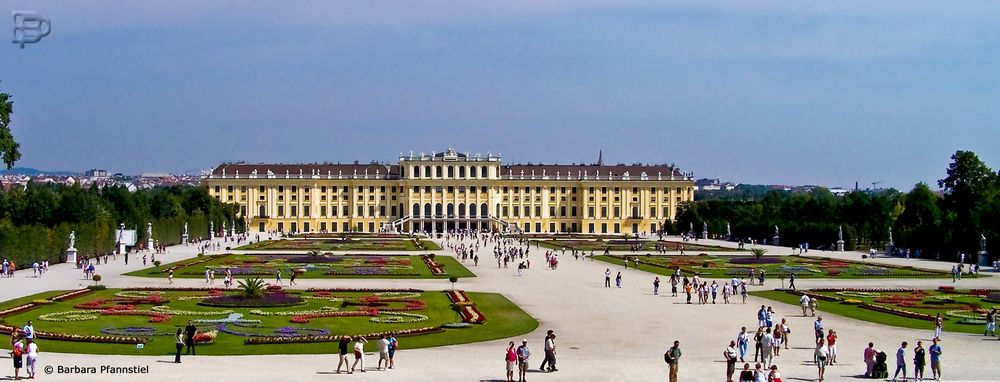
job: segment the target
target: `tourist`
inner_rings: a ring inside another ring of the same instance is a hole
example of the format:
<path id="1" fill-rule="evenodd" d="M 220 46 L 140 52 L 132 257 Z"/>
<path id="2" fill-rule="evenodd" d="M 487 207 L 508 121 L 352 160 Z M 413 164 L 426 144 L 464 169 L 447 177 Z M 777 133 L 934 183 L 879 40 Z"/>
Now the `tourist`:
<path id="1" fill-rule="evenodd" d="M 292 270 L 290 273 L 290 286 L 293 285 L 297 285 L 295 281 L 296 278 L 298 274 L 297 270 Z"/>
<path id="2" fill-rule="evenodd" d="M 811 300 L 809 296 L 805 294 L 803 294 L 800 298 L 800 304 L 802 311 L 802 316 L 804 317 L 809 316 L 807 312 L 810 307 L 810 302 Z"/>
<path id="3" fill-rule="evenodd" d="M 389 341 L 389 348 L 388 352 L 389 358 L 389 365 L 388 369 L 394 369 L 394 355 L 399 346 L 398 341 L 395 336 L 394 333 L 390 333 L 388 341 Z"/>
<path id="4" fill-rule="evenodd" d="M 515 369 L 517 366 L 517 356 L 514 341 L 510 341 L 505 356 L 505 362 L 506 370 L 507 382 L 513 382 L 513 377 Z"/>
<path id="5" fill-rule="evenodd" d="M 906 341 L 903 341 L 900 348 L 896 351 L 896 359 L 897 367 L 893 377 L 894 382 L 901 371 L 902 371 L 904 381 L 907 379 L 906 375 L 907 373 L 905 359 L 905 349 L 908 344 Z"/>
<path id="6" fill-rule="evenodd" d="M 180 358 L 181 360 L 181 352 L 184 348 L 185 344 L 183 333 L 181 328 L 178 328 L 176 333 L 175 340 L 176 353 L 175 356 L 175 363 L 181 363 Z"/>
<path id="7" fill-rule="evenodd" d="M 26 359 L 26 372 L 28 376 L 28 379 L 34 379 L 36 370 L 35 369 L 37 362 L 38 350 L 38 346 L 36 342 L 32 340 L 27 340 Z"/>
<path id="8" fill-rule="evenodd" d="M 28 320 L 26 324 L 22 329 L 24 336 L 25 339 L 30 342 L 30 341 L 34 340 L 35 336 L 35 331 L 34 333 L 33 325 L 31 320 Z"/>
<path id="9" fill-rule="evenodd" d="M 671 275 L 670 281 L 671 285 L 671 297 L 677 297 L 678 295 L 678 291 L 677 286 L 679 282 L 679 278 L 675 275 Z"/>
<path id="10" fill-rule="evenodd" d="M 775 313 L 774 312 L 771 306 L 768 306 L 766 311 L 765 314 L 765 318 L 766 326 L 769 328 L 773 327 L 773 317 Z"/>
<path id="11" fill-rule="evenodd" d="M 772 328 L 766 328 L 765 332 L 762 336 L 760 341 L 761 353 L 761 361 L 765 368 L 769 367 L 773 361 L 773 353 L 775 342 L 772 332 Z"/>
<path id="12" fill-rule="evenodd" d="M 385 334 L 381 334 L 377 343 L 377 347 L 379 351 L 379 361 L 377 366 L 377 370 L 383 370 L 383 361 L 385 364 L 385 368 L 387 369 L 389 365 L 389 357 L 388 353 L 389 345 L 389 341 Z"/>
<path id="13" fill-rule="evenodd" d="M 556 346 L 554 342 L 556 336 L 553 331 L 549 330 L 549 332 L 544 343 L 544 349 L 545 359 L 540 369 L 544 372 L 550 372 L 559 371 L 556 367 Z M 546 363 L 548 366 L 547 370 L 545 367 Z"/>
<path id="14" fill-rule="evenodd" d="M 767 378 L 767 382 L 782 382 L 781 375 L 776 365 L 772 365 L 770 368 L 770 373 L 769 373 Z"/>
<path id="15" fill-rule="evenodd" d="M 933 339 L 932 344 L 928 350 L 930 354 L 932 377 L 936 380 L 940 380 L 942 376 L 941 372 L 940 361 L 940 357 L 942 353 L 941 347 L 938 343 L 940 339 Z"/>
<path id="16" fill-rule="evenodd" d="M 194 325 L 192 320 L 189 320 L 184 330 L 187 348 L 187 355 L 195 355 L 195 343 L 194 339 L 196 332 L 196 328 Z"/>
<path id="17" fill-rule="evenodd" d="M 621 288 L 622 277 L 621 272 L 617 272 L 617 274 L 615 280 L 615 281 L 617 288 Z"/>
<path id="18" fill-rule="evenodd" d="M 738 354 L 736 348 L 736 341 L 731 341 L 728 348 L 723 352 L 724 358 L 727 364 L 726 378 L 726 382 L 733 382 L 733 377 L 735 370 L 735 365 L 738 359 Z"/>
<path id="19" fill-rule="evenodd" d="M 758 323 L 758 327 L 764 327 L 768 326 L 767 323 L 767 310 L 765 306 L 761 304 L 761 308 L 758 310 L 757 315 Z"/>
<path id="20" fill-rule="evenodd" d="M 531 352 L 526 339 L 522 339 L 522 345 L 517 349 L 518 369 L 519 382 L 525 382 Z"/>
<path id="21" fill-rule="evenodd" d="M 865 377 L 872 377 L 873 368 L 875 364 L 876 360 L 876 356 L 878 352 L 874 348 L 874 344 L 871 342 L 869 342 L 868 347 L 864 349 L 863 357 L 866 367 Z"/>
<path id="22" fill-rule="evenodd" d="M 754 361 L 759 363 L 760 352 L 761 354 L 761 341 L 763 337 L 763 327 L 759 327 L 752 338 L 755 342 L 755 356 Z"/>
<path id="23" fill-rule="evenodd" d="M 785 318 L 782 318 L 781 322 L 782 330 L 783 328 L 782 338 L 783 336 L 782 342 L 784 343 L 784 347 L 786 350 L 789 349 L 789 337 L 791 330 L 789 324 L 787 323 Z"/>
<path id="24" fill-rule="evenodd" d="M 655 277 L 653 283 L 654 295 L 658 295 L 658 290 L 660 282 L 660 281 L 659 277 Z"/>
<path id="25" fill-rule="evenodd" d="M 711 286 L 710 285 L 712 300 L 712 304 L 716 304 L 716 299 L 719 286 L 715 280 L 713 280 Z"/>
<path id="26" fill-rule="evenodd" d="M 606 268 L 605 275 L 605 287 L 610 288 L 611 286 L 611 273 L 609 268 Z"/>
<path id="27" fill-rule="evenodd" d="M 12 341 L 11 350 L 10 354 L 13 360 L 13 365 L 15 370 L 14 379 L 16 380 L 20 379 L 19 374 L 21 367 L 22 369 L 23 362 L 24 346 L 21 340 L 20 336 L 17 335 L 16 332 L 12 334 Z"/>
<path id="28" fill-rule="evenodd" d="M 828 352 L 827 347 L 826 347 L 822 338 L 819 338 L 816 343 L 816 347 L 814 353 L 814 361 L 818 368 L 818 377 L 819 381 L 823 381 L 824 379 L 825 368 L 827 364 Z"/>
<path id="29" fill-rule="evenodd" d="M 173 284 L 174 274 L 174 270 L 172 269 L 171 268 L 168 272 L 168 284 Z"/>
<path id="30" fill-rule="evenodd" d="M 774 356 L 776 357 L 780 356 L 780 351 L 783 341 L 784 334 L 784 330 L 783 323 L 780 323 L 775 326 L 772 334 L 774 338 Z"/>
<path id="31" fill-rule="evenodd" d="M 665 360 L 669 366 L 669 382 L 678 382 L 679 359 L 682 355 L 681 349 L 679 347 L 679 341 L 675 340 L 672 347 L 664 354 Z"/>
<path id="32" fill-rule="evenodd" d="M 731 287 L 729 283 L 725 283 L 723 286 L 722 290 L 722 294 L 724 302 L 724 304 L 730 304 Z"/>
<path id="33" fill-rule="evenodd" d="M 836 346 L 837 336 L 836 330 L 830 329 L 826 338 L 829 353 L 830 365 L 837 363 L 837 350 Z"/>
<path id="34" fill-rule="evenodd" d="M 824 330 L 822 322 L 822 316 L 819 316 L 814 322 L 815 339 L 820 340 L 824 338 Z"/>
<path id="35" fill-rule="evenodd" d="M 816 316 L 816 312 L 818 308 L 818 300 L 816 297 L 812 297 L 809 303 L 809 307 L 811 311 L 811 316 L 815 317 Z"/>
<path id="36" fill-rule="evenodd" d="M 739 356 L 740 362 L 744 362 L 748 352 L 749 335 L 747 331 L 746 327 L 742 327 L 740 333 L 738 334 L 736 342 L 737 342 L 739 350 Z"/>
<path id="37" fill-rule="evenodd" d="M 204 272 L 204 276 L 205 282 L 206 284 L 210 283 L 210 276 L 212 272 L 211 268 L 207 266 Z"/>
<path id="38" fill-rule="evenodd" d="M 997 313 L 997 310 L 994 306 L 986 315 L 986 321 L 987 321 L 985 330 L 984 335 L 993 336 L 995 335 L 995 329 L 996 325 L 995 325 Z"/>
<path id="39" fill-rule="evenodd" d="M 936 339 L 940 339 L 941 333 L 943 329 L 943 319 L 941 315 L 941 313 L 938 313 L 935 319 L 935 333 L 933 338 Z"/>
<path id="40" fill-rule="evenodd" d="M 338 348 L 339 360 L 337 368 L 336 373 L 341 373 L 341 364 L 347 369 L 349 374 L 353 374 L 353 371 L 349 370 L 348 363 L 347 355 L 348 351 L 348 346 L 352 338 L 348 336 L 342 336 L 338 343 Z"/>
<path id="41" fill-rule="evenodd" d="M 754 382 L 754 371 L 750 369 L 750 364 L 745 362 L 743 369 L 740 374 L 739 382 Z"/>
<path id="42" fill-rule="evenodd" d="M 684 292 L 685 292 L 687 297 L 686 300 L 686 304 L 691 304 L 692 284 L 685 276 L 683 283 Z"/>
<path id="43" fill-rule="evenodd" d="M 364 346 L 368 341 L 362 336 L 356 340 L 354 345 L 353 352 L 355 359 L 354 363 L 351 368 L 351 372 L 355 371 L 360 362 L 360 372 L 365 372 L 364 365 Z"/>
<path id="44" fill-rule="evenodd" d="M 276 271 L 276 282 L 278 285 L 282 285 L 282 281 L 281 270 L 279 269 L 277 270 Z"/>
<path id="45" fill-rule="evenodd" d="M 793 273 L 791 273 L 789 277 L 790 282 L 789 285 L 789 289 L 794 290 L 796 290 L 795 283 L 795 274 Z"/>
<path id="46" fill-rule="evenodd" d="M 922 341 L 918 341 L 914 350 L 914 378 L 919 381 L 923 379 L 924 369 L 925 364 L 926 360 L 925 354 L 925 350 L 922 346 Z"/>

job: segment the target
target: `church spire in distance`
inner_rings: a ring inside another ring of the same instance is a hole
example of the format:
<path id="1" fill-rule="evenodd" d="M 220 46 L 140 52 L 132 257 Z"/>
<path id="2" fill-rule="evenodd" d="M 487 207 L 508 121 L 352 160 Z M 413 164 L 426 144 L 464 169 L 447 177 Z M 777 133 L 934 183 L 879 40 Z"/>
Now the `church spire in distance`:
<path id="1" fill-rule="evenodd" d="M 602 166 L 603 164 L 603 154 L 602 150 L 599 150 L 599 155 L 597 163 L 598 166 Z"/>

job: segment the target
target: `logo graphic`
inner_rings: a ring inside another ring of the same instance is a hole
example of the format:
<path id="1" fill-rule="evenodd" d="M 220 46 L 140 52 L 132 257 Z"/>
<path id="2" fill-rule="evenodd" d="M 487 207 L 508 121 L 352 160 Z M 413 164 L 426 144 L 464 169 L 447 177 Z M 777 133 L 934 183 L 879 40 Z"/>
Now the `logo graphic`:
<path id="1" fill-rule="evenodd" d="M 26 44 L 30 44 L 37 43 L 51 32 L 51 24 L 49 20 L 41 17 L 39 13 L 35 11 L 12 11 L 14 22 L 14 36 L 13 43 L 19 44 L 22 50 Z"/>

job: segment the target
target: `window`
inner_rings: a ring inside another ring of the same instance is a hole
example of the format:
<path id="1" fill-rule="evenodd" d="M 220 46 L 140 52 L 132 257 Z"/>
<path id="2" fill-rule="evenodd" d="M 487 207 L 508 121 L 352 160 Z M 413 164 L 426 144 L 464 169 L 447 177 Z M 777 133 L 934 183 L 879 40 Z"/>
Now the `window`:
<path id="1" fill-rule="evenodd" d="M 297 191 L 297 186 L 292 186 L 291 188 L 291 192 L 294 193 L 298 192 Z"/>
<path id="2" fill-rule="evenodd" d="M 320 222 L 320 231 L 323 232 L 327 231 L 326 222 Z"/>
<path id="3" fill-rule="evenodd" d="M 277 213 L 278 217 L 283 217 L 284 215 L 284 206 L 279 205 L 278 208 Z"/>
<path id="4" fill-rule="evenodd" d="M 436 166 L 435 173 L 437 178 L 442 178 L 443 176 L 443 171 L 442 166 Z"/>
<path id="5" fill-rule="evenodd" d="M 297 215 L 297 206 L 293 206 L 295 205 L 291 206 L 291 217 L 296 217 Z"/>
<path id="6" fill-rule="evenodd" d="M 303 232 L 310 232 L 310 226 L 309 222 L 304 222 L 303 225 Z"/>
<path id="7" fill-rule="evenodd" d="M 601 218 L 608 218 L 607 207 L 601 207 Z"/>
<path id="8" fill-rule="evenodd" d="M 488 173 L 488 169 L 487 166 L 482 166 L 481 169 L 481 174 L 480 176 L 484 178 L 488 178 L 489 177 Z"/>
<path id="9" fill-rule="evenodd" d="M 550 187 L 550 193 L 555 193 L 555 187 Z"/>
<path id="10" fill-rule="evenodd" d="M 620 218 L 620 207 L 614 207 L 614 217 L 616 218 Z M 616 232 L 617 234 L 617 231 Z"/>
<path id="11" fill-rule="evenodd" d="M 359 217 L 363 217 L 364 215 L 364 206 L 359 206 L 361 205 L 357 206 L 357 212 L 356 216 Z"/>
<path id="12" fill-rule="evenodd" d="M 550 217 L 554 217 L 556 214 L 556 209 L 554 206 L 550 206 L 549 215 Z"/>
<path id="13" fill-rule="evenodd" d="M 595 217 L 595 208 L 593 207 L 588 207 L 588 216 L 586 217 L 593 218 Z"/>
<path id="14" fill-rule="evenodd" d="M 297 224 L 296 222 L 292 222 L 290 223 L 291 227 L 291 232 L 297 232 Z"/>
<path id="15" fill-rule="evenodd" d="M 549 232 L 555 232 L 555 223 L 550 223 L 549 226 Z M 565 224 L 564 222 L 563 224 Z"/>
<path id="16" fill-rule="evenodd" d="M 284 226 L 283 222 L 278 222 L 277 227 L 278 232 L 284 232 Z"/>
<path id="17" fill-rule="evenodd" d="M 541 187 L 536 187 L 535 190 L 536 193 L 541 193 Z"/>
<path id="18" fill-rule="evenodd" d="M 259 191 L 260 193 L 264 193 L 265 191 L 265 187 L 263 186 L 259 186 Z"/>
<path id="19" fill-rule="evenodd" d="M 541 230 L 541 223 L 536 222 L 535 225 L 535 232 L 540 232 Z"/>
<path id="20" fill-rule="evenodd" d="M 571 215 L 572 217 L 576 217 L 577 215 L 577 208 L 578 207 L 575 206 L 571 207 Z"/>
<path id="21" fill-rule="evenodd" d="M 455 176 L 455 171 L 454 166 L 448 166 L 447 171 L 448 178 L 454 178 Z"/>
<path id="22" fill-rule="evenodd" d="M 392 206 L 391 209 L 391 216 L 397 216 L 397 208 L 396 206 Z M 382 212 L 383 216 L 385 214 L 385 210 L 383 206 Z"/>
<path id="23" fill-rule="evenodd" d="M 561 206 L 560 209 L 560 216 L 565 217 L 566 215 L 566 206 Z"/>
<path id="24" fill-rule="evenodd" d="M 472 178 L 476 178 L 477 176 L 477 167 L 473 166 L 471 166 L 469 171 L 470 173 L 470 177 Z"/>
<path id="25" fill-rule="evenodd" d="M 215 186 L 215 193 L 220 193 L 221 191 L 221 186 L 217 186 L 219 185 Z"/>
<path id="26" fill-rule="evenodd" d="M 227 187 L 227 191 L 228 193 L 232 193 L 234 190 L 234 186 L 230 185 L 228 186 Z"/>
<path id="27" fill-rule="evenodd" d="M 541 206 L 535 206 L 535 217 L 541 217 Z"/>
<path id="28" fill-rule="evenodd" d="M 326 206 L 320 206 L 320 215 L 321 217 L 325 217 L 326 216 L 327 208 Z M 321 230 L 325 230 L 325 228 L 321 228 Z"/>
<path id="29" fill-rule="evenodd" d="M 278 187 L 278 191 L 279 193 L 283 193 L 284 191 L 284 186 L 279 185 Z"/>
<path id="30" fill-rule="evenodd" d="M 589 223 L 588 226 L 588 233 L 595 233 L 595 227 L 594 223 Z"/>
<path id="31" fill-rule="evenodd" d="M 650 218 L 656 218 L 656 208 L 654 207 L 650 207 Z"/>
<path id="32" fill-rule="evenodd" d="M 614 226 L 614 233 L 618 234 L 619 232 L 620 234 L 620 225 L 619 223 L 615 223 Z"/>
<path id="33" fill-rule="evenodd" d="M 421 170 L 419 166 L 413 166 L 412 173 L 412 175 L 416 178 L 420 178 L 421 176 Z"/>
<path id="34" fill-rule="evenodd" d="M 308 218 L 309 216 L 310 218 L 310 206 L 303 206 L 303 216 Z"/>
<path id="35" fill-rule="evenodd" d="M 601 233 L 607 233 L 607 223 L 602 223 L 601 226 Z"/>
<path id="36" fill-rule="evenodd" d="M 368 216 L 370 217 L 374 217 L 378 216 L 375 214 L 375 206 L 369 206 L 368 212 Z"/>

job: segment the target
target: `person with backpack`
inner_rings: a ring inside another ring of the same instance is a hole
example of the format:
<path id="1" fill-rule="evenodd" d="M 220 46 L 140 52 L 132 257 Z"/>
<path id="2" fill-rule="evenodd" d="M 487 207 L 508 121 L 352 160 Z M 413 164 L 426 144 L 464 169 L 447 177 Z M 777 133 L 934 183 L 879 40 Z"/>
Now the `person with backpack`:
<path id="1" fill-rule="evenodd" d="M 665 362 L 669 364 L 669 382 L 678 382 L 679 359 L 682 355 L 681 349 L 679 347 L 679 341 L 675 340 L 672 347 L 665 352 L 664 355 Z"/>
<path id="2" fill-rule="evenodd" d="M 394 369 L 394 355 L 399 346 L 398 341 L 395 336 L 394 333 L 390 333 L 388 340 L 389 344 L 388 349 L 388 358 L 389 356 L 388 365 L 388 369 Z"/>
<path id="3" fill-rule="evenodd" d="M 16 380 L 20 378 L 19 375 L 20 369 L 22 368 L 23 364 L 24 347 L 20 336 L 15 333 L 12 342 L 12 350 L 10 354 L 12 358 L 15 371 L 14 378 Z"/>

